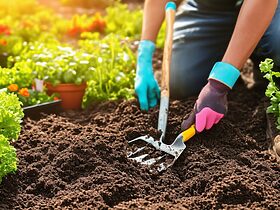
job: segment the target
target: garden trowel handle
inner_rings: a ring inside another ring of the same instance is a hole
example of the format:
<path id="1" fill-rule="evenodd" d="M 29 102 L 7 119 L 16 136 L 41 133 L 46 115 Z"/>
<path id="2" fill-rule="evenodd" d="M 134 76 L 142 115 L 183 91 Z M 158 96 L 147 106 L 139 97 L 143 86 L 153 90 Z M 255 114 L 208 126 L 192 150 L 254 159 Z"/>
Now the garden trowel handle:
<path id="1" fill-rule="evenodd" d="M 171 56 L 172 52 L 173 36 L 173 27 L 175 18 L 176 8 L 176 4 L 173 2 L 168 2 L 166 5 L 166 34 L 164 48 L 163 56 L 162 69 L 161 93 L 160 106 L 158 125 L 158 131 L 159 129 L 164 137 L 166 129 L 167 124 L 167 120 L 169 104 L 169 98 L 170 92 L 169 88 L 170 72 Z"/>
<path id="2" fill-rule="evenodd" d="M 192 125 L 186 130 L 181 133 L 181 134 L 183 137 L 183 142 L 185 142 L 192 138 L 196 133 L 195 125 L 194 124 Z"/>

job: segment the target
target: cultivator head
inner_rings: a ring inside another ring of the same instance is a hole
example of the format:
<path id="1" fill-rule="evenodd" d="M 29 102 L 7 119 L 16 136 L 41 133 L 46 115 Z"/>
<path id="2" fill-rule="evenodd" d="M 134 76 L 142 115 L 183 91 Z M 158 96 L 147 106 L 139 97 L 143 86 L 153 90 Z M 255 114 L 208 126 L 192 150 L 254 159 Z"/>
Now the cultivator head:
<path id="1" fill-rule="evenodd" d="M 128 142 L 129 144 L 136 143 L 142 140 L 149 145 L 144 146 L 138 147 L 138 148 L 128 154 L 128 158 L 140 163 L 151 167 L 155 166 L 156 170 L 156 171 L 160 172 L 167 169 L 168 167 L 172 166 L 182 153 L 186 147 L 187 146 L 183 143 L 185 142 L 195 135 L 195 128 L 193 124 L 189 129 L 183 132 L 177 136 L 173 143 L 169 145 L 164 143 L 163 142 L 164 136 L 162 135 L 160 139 L 161 140 L 156 140 L 152 137 L 148 135 L 144 136 L 141 136 L 132 140 Z M 154 151 L 151 151 L 147 153 L 143 152 L 149 147 L 147 146 L 151 145 L 157 150 L 163 152 L 163 154 L 161 154 L 156 157 L 149 157 L 153 155 Z M 163 161 L 166 159 L 167 156 L 167 161 Z M 168 158 L 168 156 L 173 158 Z"/>

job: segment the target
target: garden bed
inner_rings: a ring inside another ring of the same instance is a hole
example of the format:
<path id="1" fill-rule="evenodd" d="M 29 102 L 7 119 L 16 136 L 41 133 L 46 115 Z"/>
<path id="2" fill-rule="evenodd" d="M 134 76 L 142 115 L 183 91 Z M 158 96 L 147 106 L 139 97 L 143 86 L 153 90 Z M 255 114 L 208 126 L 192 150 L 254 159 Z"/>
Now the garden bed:
<path id="1" fill-rule="evenodd" d="M 95 105 L 93 109 L 86 111 L 69 112 L 58 115 L 48 115 L 39 120 L 25 119 L 19 140 L 15 144 L 19 161 L 17 174 L 6 176 L 0 186 L 0 209 L 107 209 L 111 208 L 120 209 L 131 209 L 135 208 L 150 209 L 196 209 L 239 208 L 255 209 L 259 207 L 267 209 L 275 209 L 279 208 L 280 192 L 280 167 L 275 157 L 271 156 L 268 150 L 270 141 L 266 139 L 266 121 L 263 91 L 249 90 L 240 82 L 229 97 L 229 112 L 226 118 L 211 130 L 198 135 L 186 143 L 187 148 L 174 166 L 161 174 L 150 173 L 147 168 L 131 161 L 126 158 L 127 141 L 143 134 L 156 134 L 158 107 L 146 113 L 140 112 L 136 100 L 129 101 L 109 102 Z M 180 124 L 184 115 L 190 111 L 193 105 L 193 98 L 183 102 L 171 101 L 167 135 L 167 141 L 171 142 L 180 130 Z"/>

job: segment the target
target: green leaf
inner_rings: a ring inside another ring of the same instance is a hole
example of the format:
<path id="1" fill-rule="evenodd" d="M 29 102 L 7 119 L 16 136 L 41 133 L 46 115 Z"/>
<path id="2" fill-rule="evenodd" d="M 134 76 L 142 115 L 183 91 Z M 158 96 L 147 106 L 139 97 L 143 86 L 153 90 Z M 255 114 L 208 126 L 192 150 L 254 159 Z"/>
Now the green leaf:
<path id="1" fill-rule="evenodd" d="M 3 177 L 10 173 L 15 172 L 17 169 L 17 164 L 16 151 L 14 147 L 10 145 L 8 141 L 4 136 L 0 134 L 0 184 L 2 181 Z"/>
<path id="2" fill-rule="evenodd" d="M 2 135 L 9 140 L 15 140 L 17 139 L 21 129 L 20 126 L 21 120 L 24 116 L 23 111 L 21 107 L 21 103 L 18 98 L 15 94 L 8 94 L 4 92 L 1 92 L 0 95 L 0 135 Z"/>
<path id="3" fill-rule="evenodd" d="M 268 112 L 266 113 L 274 113 L 275 111 L 275 109 L 272 105 L 268 107 L 266 111 Z"/>

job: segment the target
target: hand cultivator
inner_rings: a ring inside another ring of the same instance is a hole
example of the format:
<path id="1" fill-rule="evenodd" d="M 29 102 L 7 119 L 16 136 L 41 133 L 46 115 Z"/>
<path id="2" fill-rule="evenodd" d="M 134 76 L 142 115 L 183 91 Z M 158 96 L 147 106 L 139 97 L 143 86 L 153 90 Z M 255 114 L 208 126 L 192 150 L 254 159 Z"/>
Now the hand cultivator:
<path id="1" fill-rule="evenodd" d="M 151 145 L 156 149 L 165 153 L 155 158 L 149 158 L 149 154 L 143 153 L 148 146 L 143 146 L 128 154 L 128 158 L 149 166 L 157 165 L 157 171 L 162 171 L 173 165 L 182 153 L 186 147 L 185 142 L 195 135 L 196 131 L 194 125 L 193 125 L 187 130 L 178 135 L 174 142 L 169 145 L 164 143 L 165 136 L 166 130 L 168 113 L 169 105 L 169 89 L 170 67 L 171 56 L 172 48 L 173 26 L 175 18 L 175 14 L 176 6 L 174 2 L 169 2 L 166 6 L 166 17 L 167 27 L 163 58 L 162 71 L 162 75 L 161 94 L 159 115 L 158 124 L 158 130 L 161 131 L 161 136 L 159 140 L 156 140 L 152 137 L 148 135 L 139 137 L 132 140 L 128 142 L 129 144 L 136 143 L 140 141 L 143 141 Z M 161 162 L 161 160 L 168 155 L 172 155 L 173 159 L 170 163 Z"/>

